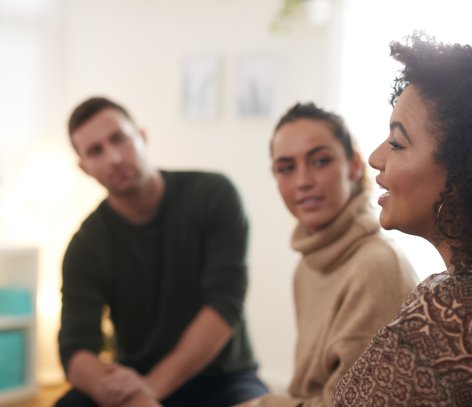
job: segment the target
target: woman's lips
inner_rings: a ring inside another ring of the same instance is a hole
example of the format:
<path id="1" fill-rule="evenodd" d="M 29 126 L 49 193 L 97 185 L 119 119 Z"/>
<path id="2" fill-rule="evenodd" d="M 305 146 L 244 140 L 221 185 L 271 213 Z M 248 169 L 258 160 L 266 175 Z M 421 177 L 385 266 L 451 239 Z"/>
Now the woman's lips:
<path id="1" fill-rule="evenodd" d="M 386 190 L 383 194 L 379 196 L 378 200 L 378 204 L 383 207 L 386 203 L 390 197 L 391 196 L 390 191 Z"/>
<path id="2" fill-rule="evenodd" d="M 304 210 L 313 210 L 317 209 L 321 206 L 324 199 L 324 198 L 321 197 L 311 196 L 310 197 L 306 197 L 298 200 L 297 202 L 297 206 Z"/>
<path id="3" fill-rule="evenodd" d="M 380 195 L 378 199 L 378 204 L 383 207 L 390 197 L 390 192 L 381 182 L 379 176 L 376 177 L 376 182 L 379 186 L 382 189 L 386 191 Z"/>

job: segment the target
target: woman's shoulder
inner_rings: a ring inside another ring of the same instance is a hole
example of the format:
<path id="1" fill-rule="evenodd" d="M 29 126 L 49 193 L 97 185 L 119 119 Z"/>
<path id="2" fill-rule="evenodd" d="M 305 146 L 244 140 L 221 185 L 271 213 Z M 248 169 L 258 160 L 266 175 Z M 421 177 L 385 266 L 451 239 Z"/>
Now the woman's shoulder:
<path id="1" fill-rule="evenodd" d="M 412 290 L 418 284 L 419 280 L 417 275 L 413 267 L 408 259 L 402 251 L 395 244 L 391 239 L 387 238 L 380 232 L 365 237 L 357 248 L 355 255 L 356 261 L 359 265 L 359 269 L 368 274 L 372 273 L 376 273 L 388 280 L 396 281 L 399 279 L 408 281 Z"/>
<path id="2" fill-rule="evenodd" d="M 472 323 L 472 273 L 453 274 L 446 271 L 442 273 L 431 276 L 428 280 L 423 283 L 422 291 L 420 297 L 431 313 L 431 317 L 435 322 L 452 320 L 461 321 L 466 324 Z"/>
<path id="3" fill-rule="evenodd" d="M 453 302 L 463 306 L 472 307 L 472 274 L 467 273 L 459 274 L 450 274 L 447 270 L 441 273 L 432 274 L 420 283 L 407 299 L 403 307 L 408 307 L 410 304 L 419 303 L 432 306 L 436 306 L 443 303 L 452 306 Z"/>
<path id="4" fill-rule="evenodd" d="M 426 329 L 430 332 L 436 332 L 437 338 L 441 338 L 450 343 L 458 341 L 457 346 L 464 347 L 468 342 L 468 352 L 472 353 L 472 337 L 469 341 L 469 327 L 472 323 L 472 275 L 466 274 L 451 274 L 447 272 L 432 275 L 427 278 L 407 297 L 397 318 L 390 323 L 390 327 L 399 331 L 408 336 Z"/>

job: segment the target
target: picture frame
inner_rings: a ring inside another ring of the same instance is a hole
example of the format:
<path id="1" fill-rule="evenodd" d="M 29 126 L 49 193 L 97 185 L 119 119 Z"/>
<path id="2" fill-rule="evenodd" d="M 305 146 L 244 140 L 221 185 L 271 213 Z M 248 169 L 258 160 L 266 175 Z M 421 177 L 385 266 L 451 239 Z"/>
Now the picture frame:
<path id="1" fill-rule="evenodd" d="M 277 54 L 269 52 L 254 52 L 238 56 L 235 66 L 236 100 L 236 109 L 238 117 L 250 117 L 271 118 L 275 115 L 280 98 L 281 68 L 281 62 L 280 58 Z"/>
<path id="2" fill-rule="evenodd" d="M 221 70 L 222 60 L 217 56 L 209 56 L 201 55 L 199 56 L 191 56 L 184 59 L 182 63 L 182 69 L 181 108 L 182 114 L 185 118 L 193 120 L 208 120 L 217 118 L 220 114 L 221 96 Z"/>

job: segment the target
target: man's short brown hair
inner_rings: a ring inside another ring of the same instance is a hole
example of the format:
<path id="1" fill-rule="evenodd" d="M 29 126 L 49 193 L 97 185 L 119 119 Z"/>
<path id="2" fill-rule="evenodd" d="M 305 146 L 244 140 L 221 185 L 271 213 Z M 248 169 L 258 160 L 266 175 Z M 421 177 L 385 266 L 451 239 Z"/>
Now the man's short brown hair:
<path id="1" fill-rule="evenodd" d="M 117 110 L 123 114 L 129 120 L 134 123 L 134 121 L 129 113 L 123 106 L 104 97 L 92 97 L 79 104 L 73 111 L 68 122 L 68 131 L 70 138 L 74 131 L 94 116 L 103 110 L 109 108 Z"/>

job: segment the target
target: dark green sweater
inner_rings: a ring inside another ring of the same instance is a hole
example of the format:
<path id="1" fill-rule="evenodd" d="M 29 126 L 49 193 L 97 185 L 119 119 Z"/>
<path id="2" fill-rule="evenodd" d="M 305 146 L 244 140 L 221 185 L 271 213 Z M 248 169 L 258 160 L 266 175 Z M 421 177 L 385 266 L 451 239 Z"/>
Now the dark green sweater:
<path id="1" fill-rule="evenodd" d="M 244 319 L 243 306 L 247 285 L 246 257 L 248 233 L 248 224 L 236 189 L 227 178 L 220 174 L 197 172 L 175 172 L 161 171 L 165 181 L 165 191 L 154 219 L 143 225 L 132 225 L 111 209 L 106 200 L 85 220 L 70 242 L 63 261 L 62 312 L 59 339 L 61 361 L 66 370 L 70 358 L 76 350 L 84 349 L 98 353 L 102 343 L 101 318 L 104 305 L 109 305 L 117 342 L 118 360 L 123 363 L 144 366 L 149 369 L 171 350 L 186 327 L 204 305 L 212 306 L 233 328 L 235 334 L 220 354 L 205 370 L 211 372 L 232 372 L 256 367 Z"/>

